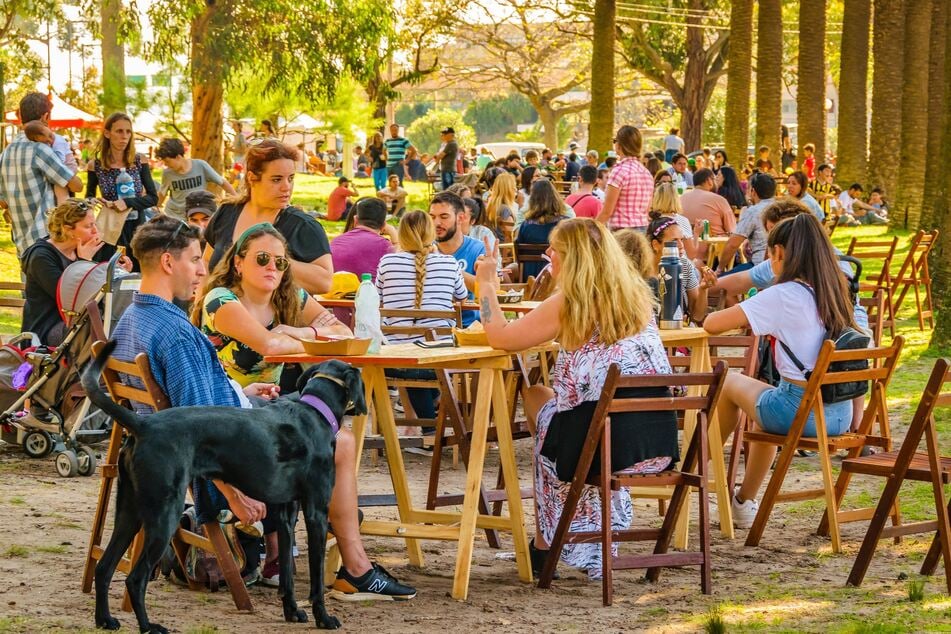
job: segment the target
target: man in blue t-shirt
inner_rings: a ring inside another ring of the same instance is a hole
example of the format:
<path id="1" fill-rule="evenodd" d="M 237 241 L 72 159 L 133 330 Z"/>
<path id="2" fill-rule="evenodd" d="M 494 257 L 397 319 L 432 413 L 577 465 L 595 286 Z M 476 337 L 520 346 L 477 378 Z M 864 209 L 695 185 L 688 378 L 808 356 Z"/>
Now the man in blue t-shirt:
<path id="1" fill-rule="evenodd" d="M 429 213 L 435 225 L 436 244 L 440 253 L 452 255 L 459 263 L 466 286 L 469 290 L 469 300 L 474 299 L 473 291 L 475 282 L 475 264 L 479 257 L 485 255 L 485 247 L 483 243 L 467 236 L 458 230 L 458 216 L 466 212 L 462 198 L 452 192 L 440 192 L 434 196 L 430 204 Z M 467 327 L 478 318 L 478 311 L 462 311 L 463 326 Z"/>
<path id="2" fill-rule="evenodd" d="M 190 300 L 206 273 L 197 228 L 169 216 L 161 215 L 137 229 L 131 244 L 133 253 L 141 264 L 142 280 L 132 305 L 125 311 L 112 334 L 118 345 L 113 355 L 120 360 L 132 361 L 138 353 L 146 352 L 153 376 L 174 407 L 189 406 L 239 406 L 242 400 L 221 366 L 214 346 L 188 319 L 186 314 L 172 302 Z M 406 600 L 415 597 L 415 589 L 400 583 L 381 567 L 368 559 L 360 537 L 355 469 L 357 456 L 352 432 L 342 428 L 335 437 L 335 485 L 329 513 L 343 562 L 330 594 L 334 598 L 352 601 L 367 599 Z M 228 507 L 241 522 L 249 525 L 260 520 L 267 521 L 265 504 L 250 498 L 229 484 L 216 479 L 195 482 L 196 506 L 200 523 L 215 521 L 218 511 Z M 266 533 L 275 535 L 268 544 L 269 558 L 260 577 L 256 576 L 257 562 L 247 562 L 246 581 L 251 573 L 265 585 L 279 586 L 275 525 L 265 527 Z M 269 398 L 277 397 L 278 386 L 256 383 L 244 389 L 245 394 Z"/>
<path id="3" fill-rule="evenodd" d="M 398 124 L 392 123 L 389 129 L 391 137 L 384 141 L 386 152 L 386 162 L 388 175 L 398 175 L 400 185 L 402 185 L 405 173 L 406 154 L 411 144 L 409 140 L 400 136 Z"/>

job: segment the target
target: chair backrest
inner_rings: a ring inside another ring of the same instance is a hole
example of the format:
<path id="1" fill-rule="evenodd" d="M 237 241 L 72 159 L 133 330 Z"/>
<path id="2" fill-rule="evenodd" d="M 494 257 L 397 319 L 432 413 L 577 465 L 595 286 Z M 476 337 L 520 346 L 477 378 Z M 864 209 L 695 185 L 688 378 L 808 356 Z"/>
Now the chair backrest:
<path id="1" fill-rule="evenodd" d="M 939 230 L 935 229 L 930 232 L 920 230 L 912 237 L 908 252 L 905 259 L 902 263 L 899 273 L 895 276 L 895 280 L 900 282 L 905 280 L 911 276 L 907 270 L 912 267 L 916 270 L 927 269 L 927 262 L 930 251 L 936 242 L 939 235 Z"/>
<path id="2" fill-rule="evenodd" d="M 515 229 L 515 220 L 498 219 L 498 227 L 502 234 L 502 242 L 506 243 L 510 243 L 513 241 Z"/>
<path id="3" fill-rule="evenodd" d="M 147 355 L 140 352 L 135 358 L 134 362 L 125 362 L 112 357 L 107 360 L 103 370 L 103 376 L 107 389 L 115 401 L 127 407 L 132 408 L 132 402 L 137 402 L 150 406 L 156 411 L 171 407 L 170 401 L 155 380 L 151 372 Z M 120 373 L 128 376 L 137 378 L 145 388 L 136 388 L 122 381 Z M 97 355 L 106 343 L 100 340 L 93 343 L 92 348 L 93 354 Z"/>
<path id="4" fill-rule="evenodd" d="M 17 295 L 8 295 L 0 296 L 0 307 L 5 307 L 22 308 L 25 304 L 25 299 L 21 296 L 24 289 L 24 284 L 17 282 L 0 282 L 0 291 L 16 291 Z"/>
<path id="5" fill-rule="evenodd" d="M 840 218 L 839 214 L 831 213 L 826 216 L 826 220 L 825 227 L 828 234 L 831 237 L 839 223 Z"/>
<path id="6" fill-rule="evenodd" d="M 872 332 L 873 343 L 878 348 L 881 344 L 881 339 L 884 326 L 884 310 L 885 302 L 883 289 L 878 288 L 871 297 L 859 297 L 859 304 L 866 309 L 868 316 L 869 327 Z"/>
<path id="7" fill-rule="evenodd" d="M 708 338 L 708 344 L 710 348 L 711 363 L 715 364 L 719 361 L 723 361 L 729 369 L 735 369 L 747 376 L 754 377 L 757 369 L 759 337 L 751 334 L 739 334 L 737 335 L 726 335 L 712 336 Z M 690 365 L 690 356 L 682 356 L 668 355 L 668 359 L 672 368 L 686 371 Z"/>
<path id="8" fill-rule="evenodd" d="M 896 459 L 896 465 L 909 465 L 912 457 L 919 447 L 922 435 L 927 435 L 928 445 L 935 445 L 928 450 L 936 456 L 942 455 L 937 445 L 938 439 L 934 416 L 934 409 L 940 407 L 951 407 L 951 372 L 951 362 L 945 358 L 939 358 L 936 362 L 922 395 Z"/>
<path id="9" fill-rule="evenodd" d="M 394 334 L 403 335 L 424 336 L 431 332 L 438 336 L 446 336 L 452 334 L 452 327 L 461 327 L 462 322 L 460 305 L 456 304 L 454 309 L 448 310 L 402 309 L 380 309 L 382 319 L 400 319 L 411 320 L 412 324 L 388 325 L 384 324 L 380 327 L 384 335 Z M 440 320 L 453 324 L 449 326 L 439 326 L 431 324 L 428 320 Z"/>
<path id="10" fill-rule="evenodd" d="M 606 423 L 611 414 L 652 411 L 675 411 L 682 417 L 685 412 L 693 410 L 698 414 L 696 431 L 683 458 L 681 471 L 690 471 L 696 463 L 698 451 L 706 455 L 707 439 L 707 428 L 719 398 L 727 372 L 726 364 L 722 361 L 717 363 L 712 372 L 704 373 L 640 375 L 636 376 L 621 375 L 619 365 L 613 364 L 609 367 L 599 401 L 595 409 L 579 462 L 574 477 L 586 478 L 593 461 L 594 453 L 605 432 Z M 679 388 L 680 386 L 700 388 L 701 395 L 631 398 L 617 398 L 617 390 L 633 388 Z"/>
<path id="11" fill-rule="evenodd" d="M 874 290 L 877 286 L 886 285 L 890 280 L 890 268 L 898 243 L 898 237 L 894 236 L 889 240 L 863 240 L 857 237 L 852 237 L 846 254 L 862 261 L 867 270 L 869 266 L 866 260 L 881 260 L 882 264 L 878 273 L 866 276 L 866 279 L 871 280 L 874 284 L 860 284 L 860 290 Z"/>
<path id="12" fill-rule="evenodd" d="M 519 274 L 519 281 L 525 281 L 523 272 L 525 263 L 539 263 L 543 265 L 548 263 L 544 255 L 549 247 L 549 243 L 539 244 L 535 244 L 515 242 L 515 260 L 518 266 Z"/>
<path id="13" fill-rule="evenodd" d="M 524 298 L 532 301 L 542 301 L 546 299 L 551 295 L 555 288 L 554 281 L 549 267 L 545 267 L 529 287 Z"/>
<path id="14" fill-rule="evenodd" d="M 869 400 L 857 433 L 864 434 L 869 433 L 875 420 L 880 417 L 887 417 L 886 391 L 896 368 L 904 342 L 903 336 L 896 336 L 890 346 L 850 350 L 836 350 L 832 340 L 826 340 L 821 347 L 815 366 L 805 388 L 805 392 L 790 433 L 798 428 L 797 434 L 801 434 L 810 410 L 818 409 L 822 401 L 821 386 L 859 381 L 870 381 Z M 860 370 L 830 371 L 830 365 L 837 362 L 856 361 L 869 360 L 869 368 Z"/>

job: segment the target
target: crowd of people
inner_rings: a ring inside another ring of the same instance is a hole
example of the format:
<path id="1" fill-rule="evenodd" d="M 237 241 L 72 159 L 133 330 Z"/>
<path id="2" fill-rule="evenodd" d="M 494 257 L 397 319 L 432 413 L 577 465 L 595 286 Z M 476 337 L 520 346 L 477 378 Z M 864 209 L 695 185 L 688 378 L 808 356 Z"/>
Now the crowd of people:
<path id="1" fill-rule="evenodd" d="M 147 352 L 154 377 L 174 405 L 253 406 L 294 390 L 299 368 L 267 362 L 268 355 L 302 352 L 301 337 L 351 334 L 347 323 L 313 297 L 332 289 L 336 274 L 371 275 L 386 308 L 449 310 L 460 300 L 476 300 L 481 310 L 462 313 L 464 327 L 479 319 L 493 348 L 518 351 L 556 338 L 562 347 L 549 386 L 531 386 L 523 404 L 534 431 L 535 515 L 537 530 L 530 549 L 534 568 L 540 569 L 563 506 L 585 426 L 612 362 L 628 375 L 671 372 L 657 326 L 658 279 L 663 248 L 674 244 L 680 253 L 684 315 L 714 334 L 741 327 L 781 342 L 775 361 L 782 379 L 777 387 L 730 373 L 718 408 L 725 439 L 743 410 L 762 430 L 785 434 L 803 396 L 804 372 L 791 359 L 812 366 L 827 332 L 868 324 L 850 293 L 821 220 L 834 213 L 843 221 L 876 222 L 888 218 L 880 190 L 864 202 L 860 184 L 837 193 L 829 164 L 816 167 L 816 178 L 797 170 L 779 184 L 764 149 L 753 172 L 733 168 L 722 149 L 689 159 L 669 136 L 664 150 L 645 154 L 639 129 L 621 125 L 603 162 L 597 152 L 557 154 L 547 150 L 472 162 L 483 167 L 474 183 L 458 182 L 460 152 L 451 128 L 443 129 L 443 145 L 435 157 L 441 168 L 441 188 L 423 209 L 409 209 L 402 183 L 408 175 L 412 146 L 395 125 L 369 143 L 366 170 L 383 195 L 360 197 L 344 177 L 335 191 L 333 214 L 348 218 L 348 229 L 331 242 L 318 219 L 291 204 L 301 153 L 270 136 L 240 147 L 244 178 L 236 192 L 204 162 L 189 158 L 180 141 L 162 141 L 158 155 L 167 168 L 157 189 L 146 161 L 133 151 L 131 118 L 120 113 L 109 116 L 87 166 L 87 200 L 56 199 L 56 186 L 79 192 L 78 177 L 47 142 L 20 135 L 0 157 L 0 196 L 6 203 L 27 287 L 23 326 L 55 344 L 65 328 L 54 313 L 56 279 L 72 261 L 108 257 L 109 249 L 130 248 L 121 265 L 142 272 L 141 289 L 114 329 L 120 359 Z M 331 592 L 340 599 L 411 599 L 416 593 L 368 558 L 360 539 L 353 435 L 341 429 L 336 440 L 336 482 L 329 516 L 344 560 Z M 678 461 L 677 423 L 672 414 L 612 423 L 612 466 L 659 472 Z M 264 504 L 217 480 L 194 485 L 200 518 L 213 518 L 226 507 L 246 526 L 265 519 L 264 563 L 250 555 L 244 574 L 251 581 L 278 584 L 274 531 Z M 496 295 L 503 279 L 541 275 L 543 267 L 555 282 L 555 291 L 524 317 L 508 322 Z M 748 528 L 757 509 L 756 497 L 773 456 L 759 447 L 750 456 L 745 479 L 733 499 L 734 522 Z M 546 262 L 513 270 L 502 265 L 501 242 L 546 245 Z M 600 574 L 600 545 L 566 545 L 560 558 L 596 577 Z M 598 530 L 601 519 L 597 490 L 588 487 L 578 507 L 574 529 Z M 825 406 L 830 435 L 845 432 L 857 421 L 860 403 Z M 752 287 L 762 291 L 754 297 L 708 315 L 707 293 L 719 288 L 736 298 Z M 415 387 L 409 403 L 421 418 L 435 418 L 439 391 Z M 613 528 L 626 529 L 634 512 L 628 492 L 614 491 Z M 19 106 L 24 125 L 48 118 L 48 103 L 28 95 Z M 715 269 L 707 267 L 702 236 L 728 237 Z M 554 182 L 575 179 L 578 187 L 563 199 Z M 228 196 L 219 202 L 205 190 L 208 183 L 222 185 Z M 166 204 L 150 221 L 145 211 Z M 106 227 L 99 220 L 104 214 L 116 216 Z M 436 318 L 427 325 L 452 325 Z"/>

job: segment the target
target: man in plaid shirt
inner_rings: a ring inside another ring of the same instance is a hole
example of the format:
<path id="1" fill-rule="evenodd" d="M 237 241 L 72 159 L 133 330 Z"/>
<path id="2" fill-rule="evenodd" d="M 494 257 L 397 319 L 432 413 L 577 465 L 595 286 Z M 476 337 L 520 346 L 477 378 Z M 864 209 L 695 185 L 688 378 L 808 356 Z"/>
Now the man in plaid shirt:
<path id="1" fill-rule="evenodd" d="M 54 185 L 63 186 L 74 192 L 82 190 L 82 182 L 62 161 L 51 147 L 45 144 L 30 141 L 22 131 L 0 156 L 0 199 L 6 203 L 13 229 L 13 239 L 20 255 L 32 244 L 47 234 L 46 213 L 55 206 Z M 20 102 L 18 110 L 22 126 L 36 120 L 48 124 L 51 107 L 48 97 L 37 91 L 26 95 Z"/>
<path id="2" fill-rule="evenodd" d="M 654 185 L 652 175 L 641 163 L 639 159 L 642 147 L 642 138 L 640 133 L 634 126 L 624 125 L 619 129 L 614 140 L 614 148 L 619 160 L 608 175 L 604 204 L 597 218 L 599 222 L 606 223 L 610 229 L 634 228 L 642 231 L 646 229 Z"/>

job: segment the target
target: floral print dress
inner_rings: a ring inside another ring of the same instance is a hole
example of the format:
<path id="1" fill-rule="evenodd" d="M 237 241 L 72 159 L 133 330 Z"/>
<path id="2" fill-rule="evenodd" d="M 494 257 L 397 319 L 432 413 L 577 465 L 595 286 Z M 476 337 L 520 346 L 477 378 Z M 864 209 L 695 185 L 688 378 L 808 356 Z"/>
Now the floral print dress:
<path id="1" fill-rule="evenodd" d="M 597 331 L 589 341 L 576 350 L 560 352 L 554 368 L 552 384 L 556 397 L 548 402 L 538 412 L 535 448 L 535 495 L 538 526 L 546 543 L 551 543 L 571 484 L 558 479 L 555 462 L 543 455 L 541 450 L 555 414 L 569 410 L 584 402 L 599 400 L 610 364 L 618 363 L 623 374 L 641 375 L 670 373 L 671 369 L 655 323 L 652 321 L 642 332 L 607 346 L 599 343 Z M 571 531 L 599 531 L 601 527 L 601 506 L 599 488 L 585 485 L 570 527 Z M 566 544 L 562 549 L 561 560 L 570 565 L 587 571 L 590 579 L 601 578 L 601 544 Z M 627 488 L 612 493 L 612 529 L 623 530 L 629 527 L 633 518 L 633 504 Z M 670 463 L 670 458 L 651 461 L 660 471 Z"/>

